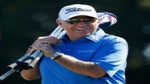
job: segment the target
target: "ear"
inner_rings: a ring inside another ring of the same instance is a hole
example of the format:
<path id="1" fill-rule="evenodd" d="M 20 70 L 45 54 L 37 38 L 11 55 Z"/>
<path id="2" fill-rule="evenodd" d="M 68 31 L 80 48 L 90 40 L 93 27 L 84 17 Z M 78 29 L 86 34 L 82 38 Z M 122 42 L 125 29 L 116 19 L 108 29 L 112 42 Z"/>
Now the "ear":
<path id="1" fill-rule="evenodd" d="M 100 18 L 98 18 L 97 21 L 98 24 L 100 24 Z"/>
<path id="2" fill-rule="evenodd" d="M 62 25 L 62 21 L 57 19 L 56 22 L 60 27 Z"/>
<path id="3" fill-rule="evenodd" d="M 63 21 L 58 19 L 57 18 L 56 22 L 62 29 L 63 27 Z"/>

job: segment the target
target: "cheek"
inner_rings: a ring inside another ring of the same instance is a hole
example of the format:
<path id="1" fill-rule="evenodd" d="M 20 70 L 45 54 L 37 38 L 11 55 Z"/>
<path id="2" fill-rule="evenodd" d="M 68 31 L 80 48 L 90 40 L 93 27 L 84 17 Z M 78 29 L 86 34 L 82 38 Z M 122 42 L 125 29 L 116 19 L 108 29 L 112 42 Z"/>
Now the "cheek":
<path id="1" fill-rule="evenodd" d="M 73 26 L 71 25 L 62 25 L 63 29 L 69 32 L 72 30 Z"/>
<path id="2" fill-rule="evenodd" d="M 93 30 L 97 28 L 98 26 L 98 24 L 96 23 L 91 24 L 90 26 Z"/>
<path id="3" fill-rule="evenodd" d="M 62 28 L 66 28 L 66 25 L 62 24 L 61 26 Z"/>
<path id="4" fill-rule="evenodd" d="M 93 24 L 90 26 L 91 30 L 92 33 L 96 31 L 98 28 L 98 24 L 96 23 L 97 24 Z"/>
<path id="5" fill-rule="evenodd" d="M 97 28 L 99 27 L 100 21 L 101 20 L 97 20 L 94 24 L 94 27 Z"/>

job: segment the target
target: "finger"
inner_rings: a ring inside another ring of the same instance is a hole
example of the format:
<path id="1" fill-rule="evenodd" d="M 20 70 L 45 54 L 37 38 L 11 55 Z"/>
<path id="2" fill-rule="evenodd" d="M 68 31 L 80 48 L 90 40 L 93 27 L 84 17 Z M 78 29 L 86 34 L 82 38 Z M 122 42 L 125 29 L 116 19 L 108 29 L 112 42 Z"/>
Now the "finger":
<path id="1" fill-rule="evenodd" d="M 40 43 L 45 43 L 54 44 L 58 43 L 59 40 L 55 37 L 49 36 L 45 36 L 47 37 L 39 37 L 38 40 Z"/>

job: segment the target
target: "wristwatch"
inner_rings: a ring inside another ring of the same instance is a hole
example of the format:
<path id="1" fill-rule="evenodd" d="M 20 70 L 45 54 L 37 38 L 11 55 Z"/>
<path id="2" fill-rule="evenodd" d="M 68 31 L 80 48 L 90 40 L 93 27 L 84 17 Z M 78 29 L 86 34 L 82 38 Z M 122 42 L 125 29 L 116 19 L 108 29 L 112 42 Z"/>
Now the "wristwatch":
<path id="1" fill-rule="evenodd" d="M 56 51 L 51 57 L 51 59 L 55 60 L 61 57 L 63 53 L 61 53 Z"/>

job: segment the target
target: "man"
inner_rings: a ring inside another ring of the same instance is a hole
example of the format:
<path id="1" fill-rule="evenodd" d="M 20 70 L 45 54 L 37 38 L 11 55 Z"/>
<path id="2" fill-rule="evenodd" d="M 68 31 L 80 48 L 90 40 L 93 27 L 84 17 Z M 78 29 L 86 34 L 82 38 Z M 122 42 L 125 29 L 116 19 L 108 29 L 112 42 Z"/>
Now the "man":
<path id="1" fill-rule="evenodd" d="M 27 70 L 23 70 L 21 73 L 22 77 L 27 80 L 33 80 L 41 77 L 42 79 L 42 84 L 125 84 L 125 74 L 126 62 L 128 51 L 128 45 L 126 41 L 122 38 L 117 36 L 106 34 L 102 29 L 98 27 L 101 20 L 102 19 L 99 19 L 97 14 L 94 8 L 91 6 L 83 4 L 72 4 L 74 5 L 69 5 L 64 7 L 60 10 L 58 18 L 56 21 L 59 26 L 65 30 L 66 30 L 66 34 L 65 34 L 60 41 L 56 38 L 51 36 L 40 37 L 31 45 L 32 49 L 29 49 L 28 52 L 32 52 L 36 50 L 40 50 L 42 51 L 44 55 L 43 57 L 37 65 L 32 69 Z"/>

